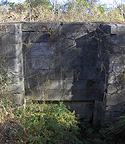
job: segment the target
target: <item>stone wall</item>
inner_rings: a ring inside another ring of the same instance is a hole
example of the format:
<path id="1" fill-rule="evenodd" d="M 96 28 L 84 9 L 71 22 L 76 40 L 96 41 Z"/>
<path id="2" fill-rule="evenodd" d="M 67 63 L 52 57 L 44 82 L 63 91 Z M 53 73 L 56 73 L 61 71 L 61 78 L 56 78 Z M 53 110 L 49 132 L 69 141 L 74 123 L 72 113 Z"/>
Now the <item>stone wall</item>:
<path id="1" fill-rule="evenodd" d="M 0 24 L 0 60 L 3 61 L 4 59 L 5 63 L 4 67 L 5 66 L 4 70 L 7 72 L 9 84 L 8 87 L 8 91 L 10 95 L 11 100 L 17 104 L 23 104 L 24 102 L 24 80 L 23 65 L 23 61 L 22 44 L 22 33 L 21 24 Z M 1 67 L 0 67 L 1 69 L 3 68 Z"/>
<path id="2" fill-rule="evenodd" d="M 43 23 L 32 23 L 12 24 L 16 32 L 18 28 L 20 31 L 18 30 L 18 35 L 22 35 L 22 39 L 19 38 L 20 47 L 18 48 L 21 58 L 22 56 L 22 48 L 23 50 L 23 59 L 21 59 L 21 63 L 16 62 L 16 67 L 19 66 L 22 75 L 24 69 L 25 85 L 25 99 L 32 99 L 38 101 L 52 101 L 56 103 L 59 101 L 63 101 L 66 105 L 71 107 L 71 109 L 76 111 L 76 113 L 86 118 L 85 120 L 93 123 L 94 124 L 101 124 L 102 121 L 108 121 L 124 113 L 125 113 L 125 64 L 124 66 L 125 59 L 125 55 L 124 51 L 125 47 L 125 24 L 118 24 L 116 25 L 112 24 L 88 23 Z M 22 90 L 24 93 L 24 87 L 18 92 L 18 96 Z M 15 31 L 14 35 L 14 37 L 18 37 Z M 17 54 L 17 48 L 16 52 L 12 52 Z M 18 55 L 15 56 L 18 58 Z M 23 79 L 21 82 L 23 83 Z"/>
<path id="3" fill-rule="evenodd" d="M 108 121 L 121 115 L 121 114 L 125 114 L 125 25 L 118 24 L 116 25 L 112 25 L 111 30 L 111 34 L 110 36 L 112 41 L 110 42 L 109 43 L 112 50 L 112 51 L 109 56 L 109 68 L 107 76 L 107 84 L 106 101 L 105 122 L 106 121 Z"/>

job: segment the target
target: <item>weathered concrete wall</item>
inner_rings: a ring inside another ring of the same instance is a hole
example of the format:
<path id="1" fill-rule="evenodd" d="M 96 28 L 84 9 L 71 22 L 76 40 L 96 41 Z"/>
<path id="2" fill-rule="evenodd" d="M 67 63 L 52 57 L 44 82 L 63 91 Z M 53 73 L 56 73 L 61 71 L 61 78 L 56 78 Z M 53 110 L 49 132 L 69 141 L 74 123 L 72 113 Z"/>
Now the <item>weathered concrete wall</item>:
<path id="1" fill-rule="evenodd" d="M 0 49 L 1 53 L 0 56 L 0 60 L 5 60 L 5 68 L 7 72 L 9 80 L 8 90 L 11 95 L 10 98 L 17 104 L 23 104 L 24 102 L 24 79 L 23 66 L 23 62 L 22 45 L 22 33 L 21 24 L 0 24 Z"/>
<path id="2" fill-rule="evenodd" d="M 22 25 L 24 47 L 25 59 L 26 89 L 26 95 L 31 95 L 30 93 L 34 91 L 36 100 L 57 101 L 63 100 L 66 105 L 70 105 L 72 109 L 75 109 L 81 116 L 85 116 L 87 121 L 92 121 L 96 123 L 102 119 L 107 120 L 114 118 L 115 116 L 125 112 L 125 105 L 124 76 L 124 60 L 125 56 L 124 52 L 125 44 L 124 40 L 125 36 L 125 25 L 109 25 L 93 23 L 31 23 L 27 23 Z"/>
<path id="3" fill-rule="evenodd" d="M 20 34 L 22 35 L 20 50 L 21 56 L 22 58 L 22 47 L 23 49 L 23 61 L 22 67 L 24 67 L 25 86 L 25 90 L 26 98 L 31 98 L 35 100 L 46 101 L 52 101 L 56 102 L 62 100 L 66 105 L 71 106 L 71 110 L 76 110 L 76 112 L 82 116 L 86 117 L 86 121 L 90 121 L 97 124 L 101 124 L 102 121 L 108 121 L 124 113 L 125 113 L 125 64 L 124 66 L 125 58 L 125 52 L 124 54 L 125 46 L 125 25 L 121 24 L 113 25 L 109 25 L 97 23 L 24 23 L 20 24 L 17 24 L 21 26 Z"/>
<path id="4" fill-rule="evenodd" d="M 110 36 L 112 41 L 110 42 L 109 43 L 112 51 L 109 56 L 109 69 L 107 75 L 107 87 L 106 98 L 106 102 L 105 121 L 108 121 L 121 115 L 121 114 L 125 114 L 125 25 L 119 24 L 115 25 L 112 25 L 110 29 L 111 33 L 111 35 Z"/>

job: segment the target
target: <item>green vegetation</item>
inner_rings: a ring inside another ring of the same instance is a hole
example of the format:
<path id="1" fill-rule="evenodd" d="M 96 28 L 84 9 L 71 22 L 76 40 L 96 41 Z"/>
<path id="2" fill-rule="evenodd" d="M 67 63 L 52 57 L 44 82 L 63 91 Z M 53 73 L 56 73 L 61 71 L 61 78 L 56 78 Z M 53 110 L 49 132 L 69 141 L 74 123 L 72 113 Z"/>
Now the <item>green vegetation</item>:
<path id="1" fill-rule="evenodd" d="M 110 125 L 106 128 L 100 130 L 97 136 L 97 139 L 101 140 L 101 142 L 102 140 L 104 144 L 106 143 L 107 144 L 124 144 L 125 142 L 124 135 L 125 137 L 125 115 L 124 115 L 120 117 L 119 118 L 115 123 L 111 124 L 108 124 Z"/>
<path id="2" fill-rule="evenodd" d="M 71 0 L 65 3 L 61 4 L 57 3 L 57 1 L 55 0 L 50 2 L 49 0 L 25 0 L 24 4 L 18 3 L 19 4 L 12 3 L 7 0 L 2 0 L 0 4 L 0 13 L 2 13 L 0 17 L 0 22 L 41 22 L 45 21 L 50 22 L 94 22 L 113 23 L 124 23 L 125 21 L 125 16 L 124 18 L 125 12 L 125 5 L 124 3 L 113 8 L 107 8 L 106 5 L 100 4 L 99 5 L 99 1 L 95 0 L 77 0 L 73 1 Z"/>
<path id="3" fill-rule="evenodd" d="M 73 113 L 68 110 L 65 105 L 61 102 L 57 105 L 58 104 L 44 104 L 46 103 L 40 104 L 31 104 L 24 107 L 19 107 L 15 106 L 15 108 L 12 108 L 12 103 L 6 98 L 2 96 L 0 96 L 0 143 L 3 144 L 7 143 L 26 144 L 30 143 L 31 144 L 65 144 L 124 144 L 125 126 L 125 115 L 121 116 L 117 121 L 117 122 L 111 124 L 104 128 L 94 128 L 90 125 L 84 122 L 84 119 L 80 119 L 76 117 L 74 111 Z"/>
<path id="4" fill-rule="evenodd" d="M 1 137 L 1 141 L 0 143 L 6 143 L 5 139 L 9 140 L 9 142 L 18 143 L 43 144 L 48 144 L 48 143 L 52 144 L 56 143 L 58 144 L 62 143 L 73 144 L 82 144 L 82 142 L 79 138 L 78 136 L 80 135 L 79 131 L 78 122 L 76 117 L 75 114 L 70 112 L 63 103 L 58 104 L 60 105 L 48 104 L 32 104 L 25 107 L 20 107 L 12 108 L 11 106 L 11 102 L 5 98 L 1 96 L 0 103 L 1 110 L 0 117 L 0 128 L 1 132 L 0 133 Z"/>
<path id="5" fill-rule="evenodd" d="M 26 138 L 23 138 L 22 141 L 27 141 L 30 143 L 41 143 L 45 144 L 52 143 L 59 143 L 57 144 L 64 143 L 70 143 L 68 144 L 79 143 L 77 144 L 83 143 L 78 139 L 77 135 L 79 134 L 79 129 L 77 125 L 78 123 L 74 114 L 75 113 L 72 113 L 67 109 L 63 103 L 58 104 L 60 105 L 46 104 L 33 104 L 28 106 L 24 109 L 18 114 L 22 125 L 24 126 L 26 134 L 27 135 Z"/>

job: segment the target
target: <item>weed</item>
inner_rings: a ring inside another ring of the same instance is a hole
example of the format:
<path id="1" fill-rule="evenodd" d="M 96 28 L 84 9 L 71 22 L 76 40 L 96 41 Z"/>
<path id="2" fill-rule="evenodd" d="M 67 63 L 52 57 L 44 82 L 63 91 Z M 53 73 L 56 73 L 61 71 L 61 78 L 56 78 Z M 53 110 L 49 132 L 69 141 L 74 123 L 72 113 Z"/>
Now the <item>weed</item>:
<path id="1" fill-rule="evenodd" d="M 58 105 L 51 104 L 47 104 L 43 103 L 45 104 L 33 104 L 28 106 L 24 109 L 22 111 L 19 117 L 21 122 L 25 129 L 26 135 L 27 133 L 27 138 L 25 138 L 25 141 L 27 141 L 31 143 L 45 143 L 43 144 L 52 143 L 67 143 L 71 144 L 76 143 L 82 143 L 77 137 L 77 136 L 79 133 L 79 128 L 77 125 L 78 123 L 76 119 L 75 114 L 71 113 L 66 107 L 63 103 L 61 103 Z"/>

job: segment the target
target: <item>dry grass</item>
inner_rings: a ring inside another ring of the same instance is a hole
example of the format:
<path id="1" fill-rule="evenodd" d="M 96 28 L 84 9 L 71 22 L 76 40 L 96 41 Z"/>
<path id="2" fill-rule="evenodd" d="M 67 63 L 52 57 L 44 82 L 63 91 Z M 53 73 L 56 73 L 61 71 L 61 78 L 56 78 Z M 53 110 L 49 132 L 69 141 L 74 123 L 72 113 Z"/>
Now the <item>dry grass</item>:
<path id="1" fill-rule="evenodd" d="M 107 13 L 106 12 L 102 12 L 99 10 L 97 5 L 96 5 L 92 7 L 91 12 L 88 13 L 84 7 L 82 7 L 78 10 L 75 9 L 77 8 L 73 8 L 65 12 L 59 11 L 57 14 L 54 10 L 46 9 L 41 6 L 39 6 L 30 10 L 26 8 L 22 10 L 18 11 L 19 10 L 11 10 L 9 14 L 7 14 L 5 13 L 0 15 L 0 22 L 2 23 L 6 23 L 23 22 L 45 22 L 43 21 L 50 22 L 86 22 L 96 22 L 113 23 L 124 23 L 125 21 L 125 20 L 120 13 L 121 12 L 117 9 L 115 9 Z M 0 12 L 1 14 L 2 12 L 2 11 Z"/>

